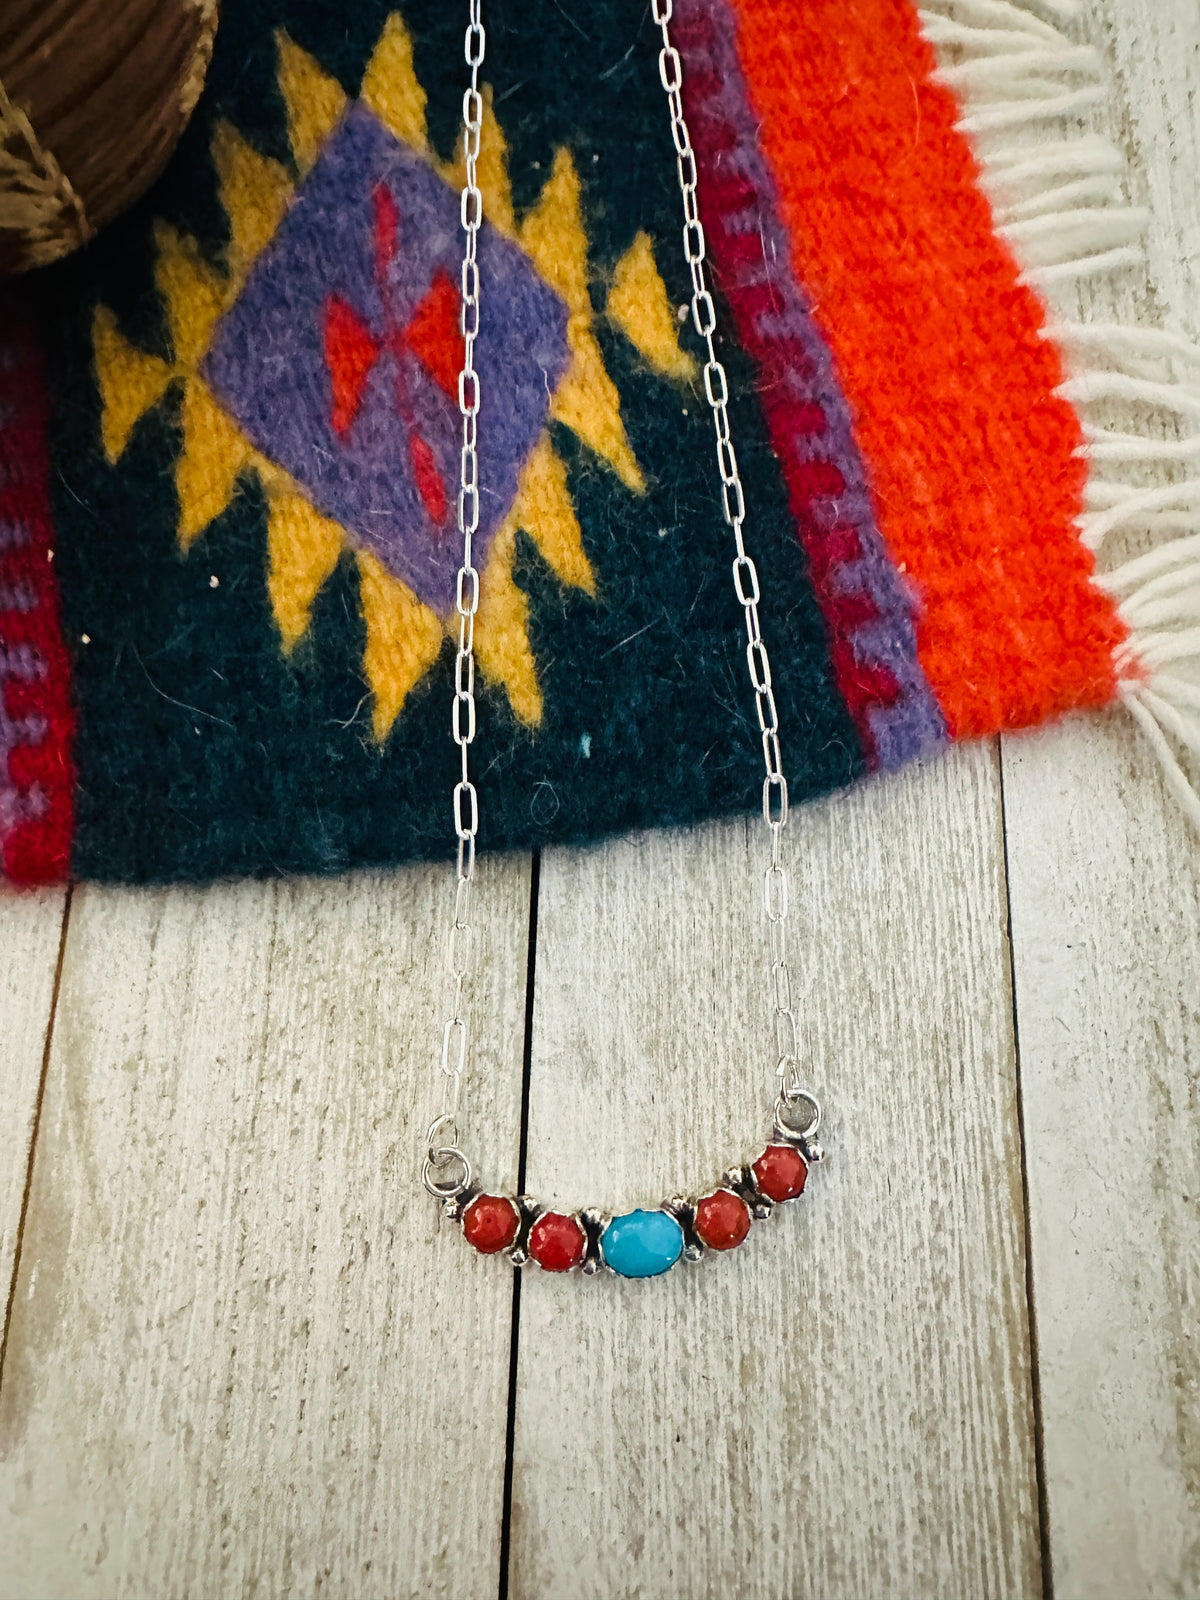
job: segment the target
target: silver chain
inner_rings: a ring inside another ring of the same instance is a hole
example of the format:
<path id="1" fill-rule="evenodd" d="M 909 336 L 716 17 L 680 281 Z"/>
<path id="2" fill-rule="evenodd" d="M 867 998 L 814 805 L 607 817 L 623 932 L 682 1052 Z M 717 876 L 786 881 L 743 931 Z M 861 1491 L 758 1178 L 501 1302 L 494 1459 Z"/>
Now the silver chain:
<path id="1" fill-rule="evenodd" d="M 454 1195 L 470 1185 L 471 1167 L 459 1144 L 457 1120 L 469 1044 L 465 988 L 470 970 L 473 941 L 470 904 L 475 869 L 478 799 L 469 771 L 469 751 L 476 732 L 474 629 L 479 600 L 479 574 L 473 563 L 473 541 L 479 522 L 477 427 L 481 387 L 474 366 L 474 348 L 479 329 L 478 235 L 483 219 L 483 197 L 476 180 L 483 114 L 479 75 L 487 43 L 481 17 L 481 0 L 469 0 L 469 19 L 463 48 L 471 79 L 463 98 L 465 180 L 460 201 L 460 220 L 465 239 L 461 276 L 463 363 L 457 386 L 462 429 L 457 517 L 462 551 L 454 595 L 458 629 L 451 731 L 460 752 L 460 775 L 453 791 L 452 807 L 457 844 L 454 915 L 448 941 L 447 962 L 453 986 L 453 997 L 442 1040 L 443 1110 L 429 1128 L 423 1174 L 425 1185 L 439 1195 Z"/>
<path id="2" fill-rule="evenodd" d="M 684 216 L 683 245 L 692 280 L 691 314 L 696 333 L 705 341 L 707 356 L 703 371 L 705 394 L 713 417 L 723 514 L 733 534 L 736 551 L 732 572 L 735 592 L 743 609 L 747 635 L 746 655 L 761 736 L 765 770 L 762 798 L 763 817 L 771 835 L 771 860 L 764 876 L 764 905 L 770 933 L 771 968 L 780 1098 L 787 1106 L 803 1095 L 800 1078 L 798 1025 L 792 1006 L 790 971 L 786 953 L 786 923 L 789 906 L 789 881 L 783 860 L 782 839 L 788 820 L 788 788 L 782 767 L 778 718 L 768 653 L 761 632 L 759 614 L 760 585 L 754 560 L 746 552 L 743 535 L 745 503 L 728 415 L 728 382 L 714 344 L 716 314 L 707 280 L 705 234 L 699 214 L 696 160 L 683 110 L 681 57 L 669 39 L 674 0 L 652 0 L 652 15 L 663 36 L 658 58 L 660 78 L 668 100 Z"/>
<path id="3" fill-rule="evenodd" d="M 464 357 L 458 396 L 463 428 L 458 513 L 463 555 L 455 592 L 459 630 L 451 733 L 461 752 L 461 775 L 453 794 L 454 823 L 458 842 L 455 909 L 448 953 L 454 1000 L 443 1033 L 441 1067 L 445 1085 L 443 1111 L 429 1129 L 423 1175 L 427 1189 L 449 1198 L 469 1187 L 472 1168 L 458 1144 L 457 1116 L 467 1058 L 468 1034 L 464 993 L 473 941 L 469 913 L 478 820 L 477 793 L 469 778 L 468 751 L 476 733 L 473 639 L 480 580 L 472 562 L 472 542 L 479 516 L 476 425 L 480 393 L 472 358 L 479 324 L 478 232 L 483 218 L 482 196 L 475 181 L 483 110 L 478 78 L 486 47 L 479 0 L 469 0 L 470 19 L 465 38 L 465 56 L 472 76 L 463 100 L 465 179 L 461 200 L 461 223 L 465 236 L 462 282 Z M 732 570 L 735 593 L 743 609 L 747 635 L 746 656 L 759 724 L 765 768 L 761 809 L 771 836 L 771 859 L 764 875 L 764 906 L 769 928 L 780 1111 L 802 1100 L 817 1108 L 800 1081 L 798 1024 L 792 1005 L 790 970 L 786 953 L 789 882 L 781 843 L 788 820 L 788 789 L 782 766 L 777 709 L 767 648 L 760 632 L 758 571 L 744 544 L 745 501 L 729 423 L 727 375 L 715 348 L 716 312 L 707 281 L 705 237 L 699 214 L 696 161 L 682 105 L 682 61 L 668 34 L 674 0 L 652 0 L 653 19 L 661 28 L 660 77 L 668 99 L 684 215 L 683 243 L 692 281 L 691 313 L 695 331 L 705 341 L 704 390 L 713 417 L 723 513 L 737 548 Z"/>

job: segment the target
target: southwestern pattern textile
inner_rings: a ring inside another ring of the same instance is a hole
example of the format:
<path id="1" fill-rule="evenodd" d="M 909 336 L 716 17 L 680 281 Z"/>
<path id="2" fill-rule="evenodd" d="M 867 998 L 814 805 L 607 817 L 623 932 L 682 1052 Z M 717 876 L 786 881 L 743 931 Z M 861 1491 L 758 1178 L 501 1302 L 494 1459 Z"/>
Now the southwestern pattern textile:
<path id="1" fill-rule="evenodd" d="M 146 200 L 72 260 L 20 281 L 0 323 L 0 847 L 9 879 L 171 880 L 344 868 L 447 853 L 456 751 L 449 737 L 458 465 L 461 15 L 442 0 L 224 0 L 208 88 L 175 157 Z M 956 97 L 908 0 L 676 0 L 675 17 L 732 408 L 794 801 L 968 739 L 1116 699 L 1128 630 L 1079 532 L 1087 474 L 1083 430 L 1041 299 L 997 227 Z M 755 808 L 762 764 L 706 404 L 689 320 L 674 153 L 656 63 L 656 32 L 641 0 L 601 0 L 573 11 L 550 0 L 491 0 L 482 171 L 481 605 L 475 634 L 482 691 L 477 767 L 485 847 L 541 844 Z"/>

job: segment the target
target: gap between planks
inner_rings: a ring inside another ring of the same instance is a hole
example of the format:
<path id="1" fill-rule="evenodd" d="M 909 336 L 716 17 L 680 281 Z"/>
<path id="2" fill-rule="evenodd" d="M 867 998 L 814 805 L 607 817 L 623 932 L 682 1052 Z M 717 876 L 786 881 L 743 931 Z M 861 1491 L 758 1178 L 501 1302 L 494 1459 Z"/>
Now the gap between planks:
<path id="1" fill-rule="evenodd" d="M 31 1185 L 34 1158 L 70 912 L 71 891 L 41 890 L 6 900 L 0 936 L 0 1012 L 5 1019 L 3 1060 L 0 1064 L 0 1127 L 11 1146 L 0 1178 L 0 1282 L 4 1287 L 4 1315 L 0 1338 L 0 1385 L 3 1374 Z"/>
<path id="2" fill-rule="evenodd" d="M 1200 1362 L 1189 1312 L 1200 1296 L 1200 1222 L 1194 1193 L 1200 1162 L 1200 850 L 1141 737 L 1125 717 L 1116 713 L 1004 738 L 1002 759 L 1028 1180 L 1035 1341 L 1044 1435 L 1045 1513 L 1057 1600 L 1152 1600 L 1200 1590 Z M 1163 325 L 1190 339 L 1200 335 L 1195 239 L 1200 222 L 1195 176 L 1200 157 L 1196 96 L 1200 73 L 1200 18 L 1191 0 L 1091 0 L 1076 37 L 1105 51 L 1112 94 L 1079 128 L 1111 138 L 1125 152 L 1129 202 L 1150 207 L 1149 268 L 1084 281 L 1057 309 L 1071 320 Z"/>
<path id="3" fill-rule="evenodd" d="M 999 779 L 995 749 L 978 746 L 806 810 L 792 835 L 797 1007 L 810 1020 L 818 1089 L 828 1091 L 830 1161 L 799 1208 L 755 1231 L 741 1251 L 642 1285 L 528 1275 L 522 1289 L 509 1592 L 514 1597 L 797 1595 L 1041 1595 L 1042 1589 L 1009 960 L 1005 932 Z M 529 1187 L 542 1200 L 611 1207 L 696 1188 L 751 1151 L 769 1122 L 769 1072 L 756 1070 L 766 1015 L 758 833 L 734 823 L 616 842 L 603 851 L 550 851 L 543 860 L 530 1102 Z"/>
<path id="4" fill-rule="evenodd" d="M 817 1039 L 835 1033 L 830 1060 L 865 1060 L 862 1083 L 830 1089 L 867 1181 L 867 1223 L 844 1210 L 855 1190 L 834 1165 L 815 1179 L 811 1205 L 755 1237 L 741 1255 L 652 1286 L 526 1280 L 507 1453 L 514 1289 L 499 1263 L 474 1259 L 452 1228 L 426 1236 L 427 1200 L 388 1162 L 408 1223 L 387 1264 L 455 1335 L 433 1364 L 422 1349 L 426 1405 L 397 1366 L 415 1333 L 375 1307 L 353 1239 L 388 1211 L 368 1167 L 373 1141 L 398 1115 L 353 1068 L 376 1058 L 388 976 L 415 993 L 404 1036 L 437 1032 L 427 930 L 437 892 L 418 873 L 348 884 L 82 894 L 68 944 L 16 1323 L 19 1363 L 0 1396 L 9 1534 L 41 1546 L 35 1564 L 43 1592 L 97 1594 L 206 1589 L 359 1592 L 372 1571 L 389 1592 L 488 1593 L 497 1580 L 505 1460 L 511 1478 L 509 1593 L 706 1593 L 791 1591 L 1034 1594 L 1038 1562 L 1020 1264 L 1019 1183 L 999 881 L 999 811 L 994 752 L 979 749 L 812 812 L 812 892 L 801 893 L 801 928 L 826 955 L 804 978 Z M 754 1072 L 763 968 L 755 956 L 758 867 L 740 824 L 547 858 L 558 884 L 538 1002 L 503 981 L 533 889 L 496 867 L 483 970 L 502 979 L 479 1024 L 494 1058 L 479 1066 L 489 1110 L 472 1120 L 484 1172 L 502 1183 L 519 1141 L 515 1064 L 525 1032 L 535 1159 L 544 1163 L 559 1094 L 603 1100 L 582 1123 L 596 1138 L 561 1147 L 573 1190 L 590 1181 L 608 1203 L 651 1179 L 656 1080 L 647 1063 L 611 1052 L 629 1076 L 546 1072 L 546 1020 L 570 1018 L 572 999 L 560 986 L 580 916 L 607 940 L 601 979 L 575 959 L 572 982 L 585 981 L 586 1053 L 642 1040 L 674 1064 L 698 1007 L 710 1053 L 695 1083 L 703 1106 L 670 1123 L 657 1188 L 697 1182 L 737 1153 L 765 1115 Z M 884 956 L 899 957 L 915 992 L 881 982 L 859 1019 L 845 1019 L 842 995 L 866 977 L 872 919 L 850 915 L 835 940 L 813 937 L 845 872 L 884 893 Z M 632 851 L 662 862 L 678 893 L 679 944 L 660 950 L 610 893 Z M 350 1414 L 378 1397 L 390 1420 L 367 1460 L 360 1427 L 348 1479 L 325 1505 L 314 1498 L 327 1455 L 305 1432 L 306 1407 L 333 1447 L 356 1442 Z M 466 1478 L 423 1485 L 395 1456 L 427 1460 L 440 1428 L 475 1441 Z M 563 1292 L 585 1335 L 562 1393 L 545 1297 Z M 663 1550 L 612 1539 L 594 1572 L 596 1494 L 609 1515 L 666 1530 Z M 657 1417 L 614 1340 L 633 1352 L 667 1381 L 670 1415 Z M 660 982 L 698 949 L 699 988 L 664 1018 Z M 296 1300 L 323 1324 L 279 1342 L 268 1313 Z M 932 1104 L 909 1012 L 936 1014 L 928 1055 L 943 1098 Z M 553 1456 L 564 1444 L 601 1473 L 572 1497 Z M 947 1138 L 976 1176 L 941 1192 L 937 1155 Z M 787 1486 L 797 1480 L 822 1519 L 788 1535 Z M 581 1508 L 565 1548 L 560 1517 L 530 1520 L 544 1494 Z M 931 852 L 949 881 L 914 922 Z M 353 1369 L 342 1395 L 320 1373 L 348 1342 Z M 704 1495 L 725 1493 L 732 1525 L 715 1541 Z M 860 1244 L 889 1230 L 900 1247 L 876 1269 Z M 663 1460 L 689 1491 L 655 1504 Z M 429 1066 L 424 1047 L 399 1081 L 419 1090 Z M 552 1438 L 531 1439 L 530 1383 Z M 711 1413 L 715 1379 L 732 1398 L 733 1419 Z M 940 1309 L 956 1337 L 926 1349 Z M 184 1439 L 167 1449 L 166 1391 Z M 685 1471 L 667 1426 L 698 1453 Z M 572 1584 L 539 1583 L 531 1558 Z M 26 1556 L 9 1592 L 32 1588 Z M 807 1324 L 790 1336 L 789 1304 Z M 166 1506 L 191 1508 L 183 1527 Z"/>
<path id="5" fill-rule="evenodd" d="M 77 890 L 68 934 L 0 1406 L 0 1595 L 116 1596 L 169 1593 L 426 1596 L 494 1593 L 498 1571 L 512 1286 L 494 1262 L 474 1262 L 413 1177 L 437 1092 L 434 1048 L 446 999 L 441 940 L 428 936 L 447 916 L 446 869 L 417 868 L 323 883 L 244 883 L 201 890 Z M 472 1149 L 493 1183 L 514 1184 L 524 1012 L 524 963 L 530 870 L 526 857 L 480 861 L 479 970 L 500 975 L 476 1000 L 477 1111 Z"/>

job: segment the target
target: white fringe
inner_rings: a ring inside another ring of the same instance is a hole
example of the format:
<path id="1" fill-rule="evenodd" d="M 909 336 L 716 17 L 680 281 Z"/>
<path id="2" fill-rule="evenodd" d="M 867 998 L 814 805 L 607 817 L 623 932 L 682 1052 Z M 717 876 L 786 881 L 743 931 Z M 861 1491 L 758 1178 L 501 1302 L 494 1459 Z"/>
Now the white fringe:
<path id="1" fill-rule="evenodd" d="M 1083 324 L 1054 314 L 1057 293 L 1084 278 L 1147 266 L 1143 241 L 1150 213 L 1128 203 L 1123 190 L 1125 159 L 1110 139 L 1080 128 L 1080 117 L 1109 97 L 1102 58 L 1096 48 L 1066 36 L 1054 23 L 1079 16 L 1079 0 L 925 0 L 921 25 L 944 62 L 939 75 L 964 102 L 960 126 L 972 138 L 998 228 L 1021 264 L 1022 278 L 1046 296 L 1050 315 L 1045 335 L 1061 346 L 1070 374 L 1058 392 L 1080 410 L 1090 473 L 1078 532 L 1097 558 L 1097 581 L 1114 599 L 1130 634 L 1116 657 L 1120 699 L 1156 754 L 1173 795 L 1200 832 L 1200 346 L 1165 330 L 1118 323 Z M 1118 563 L 1109 557 L 1110 547 L 1130 540 L 1155 541 L 1145 553 Z M 1166 469 L 1159 483 L 1130 482 L 1119 473 L 1148 466 Z M 1096 406 L 1107 410 L 1106 425 L 1089 415 Z"/>

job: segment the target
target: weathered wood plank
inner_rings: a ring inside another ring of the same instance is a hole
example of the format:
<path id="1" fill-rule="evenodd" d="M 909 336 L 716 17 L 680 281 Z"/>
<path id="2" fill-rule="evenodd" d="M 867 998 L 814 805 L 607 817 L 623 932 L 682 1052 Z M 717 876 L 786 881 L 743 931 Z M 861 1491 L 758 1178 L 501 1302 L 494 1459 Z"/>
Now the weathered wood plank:
<path id="1" fill-rule="evenodd" d="M 1130 726 L 1117 716 L 1004 741 L 1004 769 L 1016 989 L 1030 1196 L 1032 1264 L 1040 1370 L 1049 1541 L 1056 1596 L 1125 1599 L 1195 1593 L 1200 1586 L 1200 1354 L 1195 1343 L 1195 1307 L 1200 1291 L 1200 1216 L 1196 1201 L 1200 1154 L 1200 848 L 1157 777 L 1152 753 Z M 1153 207 L 1149 273 L 1087 283 L 1069 312 L 1102 321 L 1159 319 L 1194 338 L 1200 334 L 1200 199 L 1195 184 L 1200 161 L 1200 16 L 1192 0 L 1091 0 L 1086 31 L 1106 48 L 1114 94 L 1094 122 L 1127 151 L 1132 200 Z"/>
<path id="2" fill-rule="evenodd" d="M 795 816 L 794 952 L 801 1013 L 808 1019 L 831 1156 L 799 1208 L 761 1228 L 738 1253 L 646 1284 L 558 1279 L 529 1269 L 523 1283 L 515 1438 L 511 1594 L 531 1596 L 929 1596 L 1040 1595 L 1019 1147 L 1004 912 L 998 772 L 991 748 L 975 748 Z M 760 828 L 732 824 L 545 857 L 540 897 L 527 1187 L 544 1197 L 617 1207 L 710 1182 L 729 1161 L 751 1155 L 769 1117 Z"/>
<path id="3" fill-rule="evenodd" d="M 1115 721 L 1100 733 L 1058 729 L 1006 744 L 1004 756 L 1016 977 L 1047 1495 L 1056 1596 L 1123 1599 L 1195 1593 L 1200 1583 L 1200 1362 L 1194 1309 L 1200 1294 L 1200 1121 L 1200 864 L 1186 824 L 1148 769 L 1148 756 L 1131 728 Z"/>
<path id="4" fill-rule="evenodd" d="M 497 1585 L 510 1343 L 511 1283 L 469 1252 L 414 1179 L 420 1139 L 437 1097 L 435 1052 L 445 998 L 440 933 L 451 906 L 447 867 L 327 883 L 221 886 L 205 892 L 80 890 L 73 903 L 0 1411 L 0 1585 L 3 1595 L 489 1595 Z M 488 862 L 479 899 L 479 1074 L 487 1089 L 472 1134 L 487 1168 L 511 1184 L 518 1134 L 528 899 L 528 860 Z"/>
<path id="5" fill-rule="evenodd" d="M 0 901 L 0 1307 L 8 1302 L 48 1027 L 62 928 L 65 895 L 60 889 L 27 894 L 10 894 Z"/>

